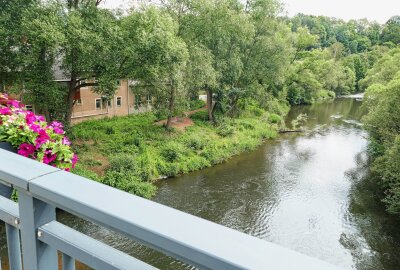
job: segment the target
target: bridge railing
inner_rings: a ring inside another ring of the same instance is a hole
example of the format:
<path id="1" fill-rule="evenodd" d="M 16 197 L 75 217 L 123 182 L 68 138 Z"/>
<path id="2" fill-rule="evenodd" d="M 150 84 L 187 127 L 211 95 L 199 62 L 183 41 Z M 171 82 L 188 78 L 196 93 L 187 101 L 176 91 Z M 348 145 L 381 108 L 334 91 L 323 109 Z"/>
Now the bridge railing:
<path id="1" fill-rule="evenodd" d="M 0 219 L 6 223 L 6 230 L 10 270 L 21 270 L 23 265 L 25 270 L 59 269 L 58 252 L 62 253 L 62 269 L 67 270 L 75 269 L 75 259 L 95 269 L 156 269 L 151 266 L 114 248 L 60 223 L 56 219 L 56 207 L 72 214 L 128 236 L 149 247 L 201 269 L 289 269 L 326 270 L 338 268 L 322 261 L 208 221 L 133 195 L 87 179 L 37 162 L 0 149 L 0 182 L 11 186 L 18 191 L 18 204 L 0 196 Z"/>

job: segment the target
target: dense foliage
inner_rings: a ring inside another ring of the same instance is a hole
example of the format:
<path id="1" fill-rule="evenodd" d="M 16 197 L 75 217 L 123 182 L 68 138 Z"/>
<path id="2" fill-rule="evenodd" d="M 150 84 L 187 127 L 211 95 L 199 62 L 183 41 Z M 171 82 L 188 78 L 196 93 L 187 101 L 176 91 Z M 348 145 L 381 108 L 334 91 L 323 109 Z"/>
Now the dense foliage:
<path id="1" fill-rule="evenodd" d="M 365 77 L 367 71 L 388 47 L 395 47 L 399 42 L 399 17 L 393 17 L 384 25 L 364 20 L 344 21 L 321 16 L 317 17 L 300 14 L 292 18 L 280 17 L 282 6 L 277 0 L 207 0 L 195 1 L 191 0 L 141 1 L 125 15 L 101 8 L 101 0 L 51 0 L 7 1 L 1 0 L 0 5 L 0 82 L 3 86 L 11 84 L 16 92 L 25 86 L 25 98 L 32 102 L 48 120 L 60 119 L 69 125 L 75 94 L 83 87 L 89 86 L 107 98 L 112 98 L 117 86 L 116 81 L 122 78 L 130 78 L 139 82 L 133 91 L 151 93 L 157 102 L 156 108 L 168 117 L 167 127 L 173 116 L 183 111 L 188 99 L 196 97 L 199 91 L 206 91 L 208 98 L 209 106 L 208 119 L 216 121 L 219 115 L 235 117 L 241 113 L 243 102 L 256 101 L 264 110 L 266 101 L 276 99 L 294 104 L 308 103 L 366 89 L 358 83 Z M 65 79 L 64 83 L 54 82 L 61 77 Z"/>
<path id="2" fill-rule="evenodd" d="M 389 211 L 393 213 L 400 213 L 400 49 L 393 49 L 384 55 L 367 74 L 367 76 L 362 82 L 367 88 L 364 106 L 368 109 L 368 113 L 364 119 L 365 125 L 370 134 L 370 152 L 373 159 L 372 167 L 372 171 L 385 194 L 384 200 L 387 204 Z"/>
<path id="3" fill-rule="evenodd" d="M 197 125 L 187 128 L 185 132 L 175 130 L 169 131 L 159 125 L 154 125 L 155 116 L 151 113 L 103 120 L 88 121 L 74 126 L 72 134 L 77 152 L 80 156 L 81 161 L 74 172 L 124 190 L 146 197 L 154 195 L 155 187 L 152 183 L 155 179 L 174 176 L 214 165 L 222 162 L 237 154 L 255 149 L 265 139 L 275 137 L 277 133 L 277 128 L 281 123 L 282 119 L 279 115 L 263 112 L 258 116 L 252 114 L 236 119 L 227 119 L 217 127 L 207 122 L 207 111 L 201 111 L 191 116 Z M 89 171 L 97 171 L 96 175 Z"/>

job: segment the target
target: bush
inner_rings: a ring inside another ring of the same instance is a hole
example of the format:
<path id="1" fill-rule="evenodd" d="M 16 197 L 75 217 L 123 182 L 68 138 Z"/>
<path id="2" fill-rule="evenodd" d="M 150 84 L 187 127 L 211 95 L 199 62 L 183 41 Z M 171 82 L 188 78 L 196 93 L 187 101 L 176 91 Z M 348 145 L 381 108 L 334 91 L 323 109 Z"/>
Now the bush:
<path id="1" fill-rule="evenodd" d="M 281 123 L 283 119 L 282 118 L 281 116 L 273 113 L 270 113 L 268 116 L 268 121 L 271 123 L 277 124 Z"/>
<path id="2" fill-rule="evenodd" d="M 230 124 L 222 123 L 217 129 L 216 133 L 222 137 L 227 137 L 233 135 L 235 132 L 235 128 L 229 125 Z"/>
<path id="3" fill-rule="evenodd" d="M 202 108 L 204 108 L 206 105 L 205 101 L 199 99 L 197 100 L 190 100 L 188 103 L 189 110 L 194 110 Z"/>
<path id="4" fill-rule="evenodd" d="M 191 115 L 190 117 L 192 120 L 203 121 L 208 121 L 208 112 L 206 111 L 200 111 L 198 112 L 197 112 Z"/>
<path id="5" fill-rule="evenodd" d="M 168 162 L 172 162 L 180 160 L 180 159 L 184 154 L 185 156 L 186 151 L 183 145 L 179 143 L 175 142 L 168 142 L 161 150 L 160 152 L 162 157 Z"/>
<path id="6" fill-rule="evenodd" d="M 133 155 L 127 154 L 117 154 L 119 155 L 112 156 L 109 160 L 110 163 L 109 170 L 117 172 L 128 171 L 132 171 L 132 172 L 138 169 L 138 166 Z"/>
<path id="7" fill-rule="evenodd" d="M 142 197 L 149 198 L 155 195 L 156 187 L 150 183 L 141 181 L 141 179 L 130 171 L 113 171 L 109 170 L 101 180 L 101 182 L 105 184 L 137 195 Z"/>

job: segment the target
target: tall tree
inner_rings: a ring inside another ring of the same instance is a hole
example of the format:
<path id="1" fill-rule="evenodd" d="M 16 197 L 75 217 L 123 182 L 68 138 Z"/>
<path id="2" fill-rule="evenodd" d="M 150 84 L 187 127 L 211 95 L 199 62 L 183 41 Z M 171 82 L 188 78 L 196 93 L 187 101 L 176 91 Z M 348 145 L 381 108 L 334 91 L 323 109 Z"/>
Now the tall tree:
<path id="1" fill-rule="evenodd" d="M 125 73 L 130 77 L 137 79 L 143 84 L 147 84 L 151 85 L 156 94 L 157 100 L 161 107 L 166 109 L 168 117 L 166 126 L 169 128 L 176 109 L 178 100 L 184 90 L 184 78 L 185 68 L 189 57 L 187 47 L 184 41 L 177 36 L 178 26 L 168 13 L 153 7 L 148 7 L 143 10 L 133 11 L 128 17 L 124 18 L 123 27 L 126 36 L 124 40 L 129 54 L 134 57 L 128 57 L 126 62 Z"/>

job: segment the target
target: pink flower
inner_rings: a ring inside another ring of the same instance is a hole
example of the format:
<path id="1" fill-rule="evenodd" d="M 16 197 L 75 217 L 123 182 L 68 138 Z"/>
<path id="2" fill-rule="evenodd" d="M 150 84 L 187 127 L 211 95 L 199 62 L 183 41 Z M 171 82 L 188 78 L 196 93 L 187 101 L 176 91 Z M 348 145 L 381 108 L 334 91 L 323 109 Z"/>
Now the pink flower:
<path id="1" fill-rule="evenodd" d="M 33 155 L 35 151 L 35 146 L 27 143 L 24 143 L 19 146 L 18 154 L 24 156 L 24 157 L 28 157 Z"/>
<path id="2" fill-rule="evenodd" d="M 62 144 L 67 145 L 69 145 L 67 146 L 71 145 L 71 143 L 67 137 L 65 137 L 67 136 L 63 137 L 62 142 Z"/>
<path id="3" fill-rule="evenodd" d="M 2 107 L 4 108 L 0 108 L 0 115 L 12 115 L 12 114 L 11 110 L 7 107 Z"/>
<path id="4" fill-rule="evenodd" d="M 39 121 L 44 122 L 45 120 L 46 119 L 42 116 L 35 116 L 37 117 L 37 121 Z"/>
<path id="5" fill-rule="evenodd" d="M 62 123 L 54 121 L 54 122 L 51 123 L 50 127 L 53 128 L 54 132 L 57 134 L 64 134 L 63 127 Z"/>
<path id="6" fill-rule="evenodd" d="M 36 117 L 35 114 L 29 111 L 27 111 L 25 118 L 27 124 L 29 125 L 35 122 L 36 121 Z"/>
<path id="7" fill-rule="evenodd" d="M 75 168 L 75 166 L 79 159 L 77 155 L 75 154 L 74 153 L 72 160 L 71 159 L 72 163 L 72 168 Z"/>
<path id="8" fill-rule="evenodd" d="M 43 158 L 43 163 L 48 164 L 49 164 L 55 160 L 56 160 L 57 156 L 56 154 L 53 154 L 51 150 L 47 150 L 46 149 L 45 154 Z"/>
<path id="9" fill-rule="evenodd" d="M 29 127 L 33 132 L 39 133 L 40 131 L 41 130 L 42 130 L 41 126 L 37 124 L 30 124 Z"/>
<path id="10" fill-rule="evenodd" d="M 16 100 L 9 100 L 7 103 L 7 104 L 12 106 L 16 108 L 21 108 L 25 106 L 18 101 Z"/>
<path id="11" fill-rule="evenodd" d="M 40 148 L 42 144 L 46 143 L 50 138 L 46 131 L 44 129 L 40 129 L 39 131 L 39 135 L 36 139 L 35 141 L 36 147 L 36 149 Z"/>

